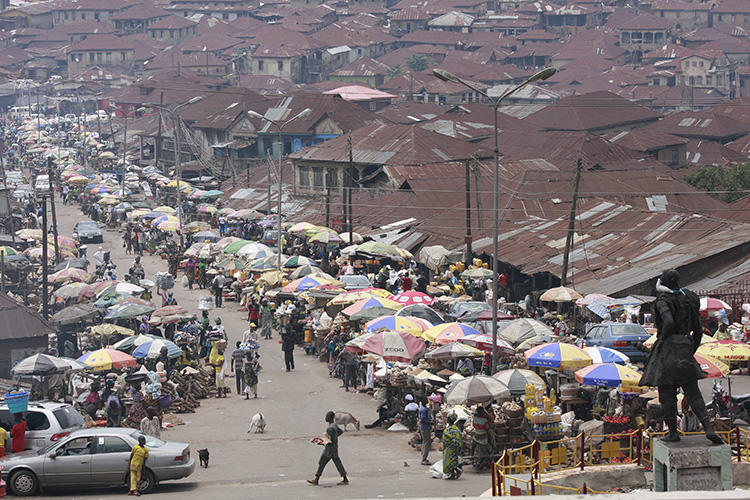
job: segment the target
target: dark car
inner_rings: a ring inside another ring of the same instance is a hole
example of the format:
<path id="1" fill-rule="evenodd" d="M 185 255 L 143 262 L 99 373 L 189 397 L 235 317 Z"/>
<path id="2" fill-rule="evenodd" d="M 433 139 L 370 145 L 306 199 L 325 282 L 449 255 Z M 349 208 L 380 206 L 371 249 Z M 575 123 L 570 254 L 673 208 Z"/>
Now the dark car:
<path id="1" fill-rule="evenodd" d="M 263 234 L 260 242 L 267 246 L 275 248 L 278 242 L 278 230 L 274 229 L 267 229 Z M 284 242 L 289 242 L 289 236 L 286 231 L 282 231 L 281 235 Z"/>
<path id="2" fill-rule="evenodd" d="M 625 354 L 633 361 L 641 361 L 645 359 L 646 354 L 642 349 L 642 343 L 651 336 L 641 324 L 623 323 L 602 323 L 590 327 L 585 336 L 585 342 L 586 346 L 600 346 L 614 349 Z"/>
<path id="3" fill-rule="evenodd" d="M 87 242 L 94 243 L 103 243 L 103 233 L 98 223 L 94 221 L 80 221 L 74 226 L 73 235 L 79 242 L 83 243 Z"/>

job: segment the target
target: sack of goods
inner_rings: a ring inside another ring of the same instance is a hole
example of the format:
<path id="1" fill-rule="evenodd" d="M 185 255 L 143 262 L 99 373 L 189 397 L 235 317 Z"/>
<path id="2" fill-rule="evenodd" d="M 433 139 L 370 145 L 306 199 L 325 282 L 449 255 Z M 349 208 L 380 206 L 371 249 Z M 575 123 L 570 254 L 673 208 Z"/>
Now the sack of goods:
<path id="1" fill-rule="evenodd" d="M 170 273 L 166 272 L 157 272 L 155 275 L 155 280 L 156 284 L 160 289 L 167 290 L 174 288 L 175 283 L 174 278 Z"/>
<path id="2" fill-rule="evenodd" d="M 198 297 L 198 310 L 212 310 L 215 306 L 214 300 L 214 296 L 210 295 L 203 295 Z"/>

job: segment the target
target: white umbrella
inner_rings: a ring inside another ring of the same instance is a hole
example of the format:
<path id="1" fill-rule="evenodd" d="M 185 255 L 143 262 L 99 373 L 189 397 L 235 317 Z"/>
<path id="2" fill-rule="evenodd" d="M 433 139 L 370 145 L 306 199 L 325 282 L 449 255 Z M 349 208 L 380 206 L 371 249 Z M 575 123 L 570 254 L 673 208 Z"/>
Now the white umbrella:
<path id="1" fill-rule="evenodd" d="M 459 405 L 466 405 L 491 402 L 501 398 L 507 398 L 512 395 L 507 385 L 499 380 L 485 375 L 475 375 L 452 383 L 447 389 L 444 397 L 446 404 Z"/>
<path id="2" fill-rule="evenodd" d="M 497 335 L 510 343 L 514 346 L 518 346 L 525 341 L 537 337 L 548 338 L 553 335 L 553 331 L 546 325 L 536 320 L 528 318 L 521 318 L 509 322 Z"/>
<path id="3" fill-rule="evenodd" d="M 580 294 L 571 288 L 567 287 L 557 287 L 548 289 L 545 293 L 540 296 L 540 300 L 543 301 L 557 302 L 558 303 L 575 301 L 582 298 Z"/>

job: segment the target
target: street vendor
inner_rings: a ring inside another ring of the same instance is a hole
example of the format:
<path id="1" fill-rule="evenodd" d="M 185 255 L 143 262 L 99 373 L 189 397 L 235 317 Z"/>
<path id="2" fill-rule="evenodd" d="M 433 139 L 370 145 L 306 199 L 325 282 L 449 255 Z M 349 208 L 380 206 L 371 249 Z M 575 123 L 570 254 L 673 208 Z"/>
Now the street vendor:
<path id="1" fill-rule="evenodd" d="M 444 479 L 454 480 L 459 478 L 462 472 L 459 461 L 460 452 L 463 445 L 463 441 L 461 427 L 463 420 L 459 422 L 456 414 L 452 412 L 447 416 L 447 426 L 442 435 L 443 453 L 443 469 Z"/>

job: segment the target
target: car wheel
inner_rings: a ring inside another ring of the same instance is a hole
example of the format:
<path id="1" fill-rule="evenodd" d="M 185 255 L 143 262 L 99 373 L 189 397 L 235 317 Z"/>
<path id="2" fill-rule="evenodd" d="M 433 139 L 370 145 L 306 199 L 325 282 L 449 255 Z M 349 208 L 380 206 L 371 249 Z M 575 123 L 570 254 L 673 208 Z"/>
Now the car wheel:
<path id="1" fill-rule="evenodd" d="M 138 485 L 138 489 L 140 493 L 145 494 L 152 492 L 156 485 L 156 481 L 153 472 L 148 469 L 144 469 L 142 473 L 141 479 Z"/>
<path id="2" fill-rule="evenodd" d="M 21 470 L 11 473 L 9 480 L 9 486 L 12 493 L 17 496 L 29 496 L 35 493 L 38 488 L 38 481 L 34 473 L 29 470 Z"/>

